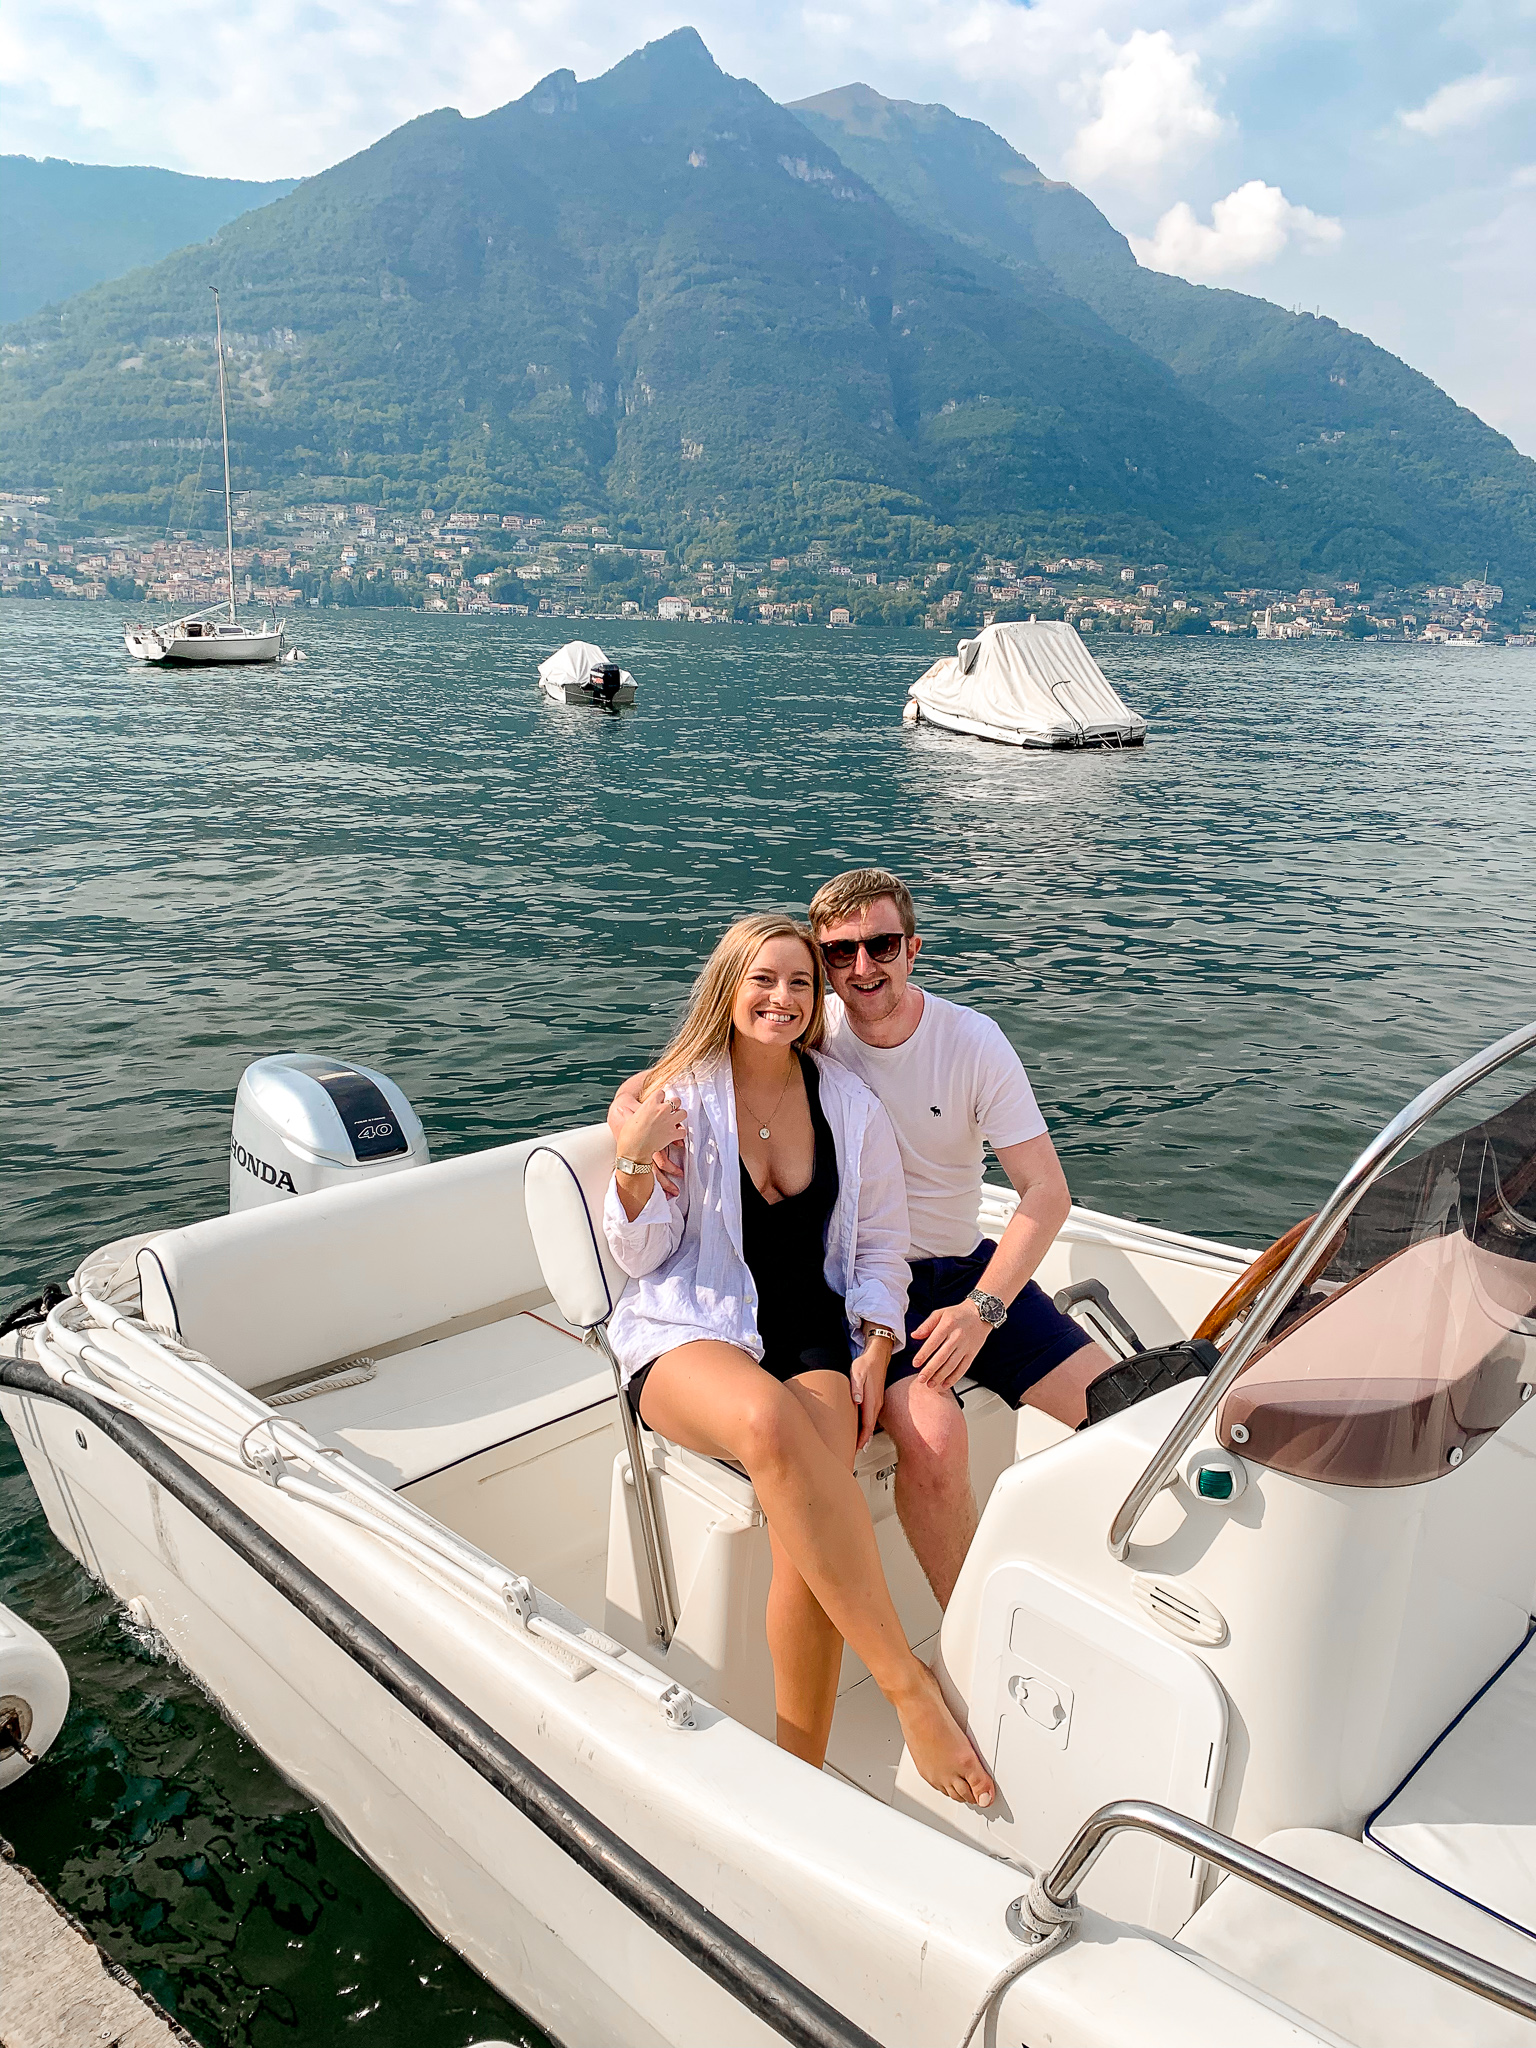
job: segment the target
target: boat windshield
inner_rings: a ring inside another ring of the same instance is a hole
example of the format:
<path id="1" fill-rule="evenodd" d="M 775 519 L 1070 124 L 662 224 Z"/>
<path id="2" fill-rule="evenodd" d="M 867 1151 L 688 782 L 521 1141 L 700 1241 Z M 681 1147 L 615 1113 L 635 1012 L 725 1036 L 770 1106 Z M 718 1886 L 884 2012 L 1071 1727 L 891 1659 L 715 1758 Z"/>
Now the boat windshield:
<path id="1" fill-rule="evenodd" d="M 1457 1098 L 1421 1134 L 1423 1148 L 1386 1171 L 1368 1188 L 1329 1250 L 1327 1265 L 1285 1310 L 1273 1335 L 1233 1383 L 1218 1412 L 1218 1439 L 1247 1459 L 1300 1477 L 1350 1486 L 1387 1487 L 1421 1482 L 1455 1468 L 1479 1449 L 1536 1389 L 1536 1056 L 1526 1055 L 1501 1067 L 1476 1093 Z M 1436 1133 L 1450 1123 L 1463 1126 L 1447 1137 Z M 1469 1110 L 1486 1112 L 1466 1125 Z"/>

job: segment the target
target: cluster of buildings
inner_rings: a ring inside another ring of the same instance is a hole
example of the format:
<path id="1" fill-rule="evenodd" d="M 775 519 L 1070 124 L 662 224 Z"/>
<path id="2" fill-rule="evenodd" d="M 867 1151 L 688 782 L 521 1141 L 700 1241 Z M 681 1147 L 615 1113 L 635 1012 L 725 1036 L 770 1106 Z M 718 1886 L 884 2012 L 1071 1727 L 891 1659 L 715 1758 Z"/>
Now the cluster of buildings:
<path id="1" fill-rule="evenodd" d="M 1387 636 L 1465 641 L 1529 637 L 1503 610 L 1504 590 L 1483 578 L 1413 590 L 1363 591 L 1355 581 L 1298 590 L 1182 588 L 1167 564 L 1134 565 L 1084 556 L 1029 561 L 992 555 L 874 566 L 826 542 L 759 560 L 686 559 L 598 520 L 424 509 L 410 514 L 326 499 L 272 508 L 236 499 L 235 593 L 242 602 L 283 611 L 303 604 L 395 604 L 433 611 L 568 617 L 648 616 L 685 623 L 900 624 L 951 632 L 1030 615 L 1068 620 L 1084 633 L 1216 632 L 1274 638 Z M 225 550 L 218 538 L 175 532 L 84 537 L 52 517 L 44 495 L 0 494 L 0 593 L 148 603 L 188 612 L 222 603 L 227 593 Z"/>

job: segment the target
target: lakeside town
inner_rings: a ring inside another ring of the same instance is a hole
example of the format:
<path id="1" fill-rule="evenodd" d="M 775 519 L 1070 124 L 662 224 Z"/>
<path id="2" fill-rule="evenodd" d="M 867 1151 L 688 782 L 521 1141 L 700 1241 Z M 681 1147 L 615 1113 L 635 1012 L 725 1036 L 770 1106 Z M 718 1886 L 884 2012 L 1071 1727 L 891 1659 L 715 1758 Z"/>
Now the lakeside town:
<path id="1" fill-rule="evenodd" d="M 870 562 L 829 542 L 755 560 L 718 560 L 650 545 L 596 521 L 427 509 L 412 517 L 345 502 L 318 501 L 268 509 L 244 494 L 234 512 L 236 597 L 259 607 L 383 605 L 446 613 L 605 619 L 646 616 L 691 624 L 748 623 L 966 630 L 1016 618 L 1066 619 L 1083 633 L 1212 633 L 1268 639 L 1344 638 L 1536 645 L 1536 611 L 1514 614 L 1499 583 L 1475 576 L 1453 583 L 1367 589 L 1353 580 L 1299 588 L 1211 588 L 1160 563 L 1136 563 L 1108 557 L 1003 558 L 950 541 L 951 559 Z M 188 611 L 220 604 L 227 594 L 223 535 L 190 531 L 91 533 L 52 515 L 46 494 L 0 493 L 0 595 L 162 606 Z"/>

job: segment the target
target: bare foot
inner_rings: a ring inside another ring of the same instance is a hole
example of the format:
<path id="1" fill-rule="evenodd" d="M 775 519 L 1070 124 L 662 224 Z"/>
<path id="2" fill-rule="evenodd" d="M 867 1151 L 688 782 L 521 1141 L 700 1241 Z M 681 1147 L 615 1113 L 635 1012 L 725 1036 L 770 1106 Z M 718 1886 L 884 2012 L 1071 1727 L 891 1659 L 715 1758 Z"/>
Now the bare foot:
<path id="1" fill-rule="evenodd" d="M 995 1784 L 964 1731 L 949 1712 L 936 1676 L 920 1660 L 913 1658 L 914 1674 L 910 1690 L 892 1697 L 906 1744 L 919 1773 L 929 1784 L 959 1803 L 988 1807 L 995 1796 Z"/>

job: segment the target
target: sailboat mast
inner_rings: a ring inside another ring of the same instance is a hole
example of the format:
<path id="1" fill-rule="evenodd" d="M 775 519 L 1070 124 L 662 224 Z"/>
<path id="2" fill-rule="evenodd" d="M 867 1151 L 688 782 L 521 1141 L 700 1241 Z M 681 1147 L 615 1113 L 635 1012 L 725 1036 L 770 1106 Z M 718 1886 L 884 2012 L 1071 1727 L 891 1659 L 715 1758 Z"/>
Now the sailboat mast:
<path id="1" fill-rule="evenodd" d="M 231 496 L 224 354 L 222 344 L 222 326 L 220 298 L 218 288 L 210 287 L 215 299 L 219 387 L 223 449 L 225 510 L 226 514 L 227 570 L 229 617 L 232 624 L 236 621 L 236 607 L 233 552 Z"/>

